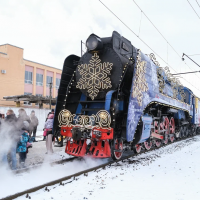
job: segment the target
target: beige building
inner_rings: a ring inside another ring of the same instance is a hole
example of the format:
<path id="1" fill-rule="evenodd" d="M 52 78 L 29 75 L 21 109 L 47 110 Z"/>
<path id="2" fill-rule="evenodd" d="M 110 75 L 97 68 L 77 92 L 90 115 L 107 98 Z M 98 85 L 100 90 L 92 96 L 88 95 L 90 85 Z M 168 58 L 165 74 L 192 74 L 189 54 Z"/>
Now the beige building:
<path id="1" fill-rule="evenodd" d="M 57 95 L 57 91 L 60 83 L 60 81 L 62 70 L 32 61 L 27 60 L 23 58 L 23 49 L 9 44 L 0 45 L 0 106 L 16 106 L 16 103 L 11 101 L 7 101 L 2 98 L 5 96 L 11 96 L 29 94 L 40 96 L 48 97 L 50 93 L 49 83 L 52 83 L 53 87 L 52 92 L 52 96 L 54 99 Z M 20 107 L 38 107 L 38 105 L 33 104 L 29 104 L 26 102 L 20 102 Z M 43 107 L 50 107 L 47 105 Z"/>

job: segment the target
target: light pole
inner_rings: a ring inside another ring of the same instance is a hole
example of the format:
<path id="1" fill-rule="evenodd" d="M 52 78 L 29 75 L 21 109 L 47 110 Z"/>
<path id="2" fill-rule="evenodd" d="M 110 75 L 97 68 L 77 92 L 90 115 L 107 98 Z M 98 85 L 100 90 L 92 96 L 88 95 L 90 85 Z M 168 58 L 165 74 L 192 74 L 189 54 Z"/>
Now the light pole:
<path id="1" fill-rule="evenodd" d="M 52 83 L 49 83 L 49 91 L 50 89 L 49 93 L 50 97 L 49 95 L 50 106 L 50 110 L 51 110 L 51 106 L 52 96 Z"/>

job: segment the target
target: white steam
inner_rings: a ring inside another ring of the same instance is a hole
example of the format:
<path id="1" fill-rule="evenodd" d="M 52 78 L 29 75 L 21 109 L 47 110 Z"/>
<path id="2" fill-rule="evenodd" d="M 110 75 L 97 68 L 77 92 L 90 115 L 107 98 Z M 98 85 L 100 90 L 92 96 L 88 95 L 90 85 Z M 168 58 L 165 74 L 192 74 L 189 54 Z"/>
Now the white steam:
<path id="1" fill-rule="evenodd" d="M 53 155 L 47 155 L 45 158 L 44 162 L 41 167 L 38 168 L 22 174 L 14 174 L 14 173 L 3 170 L 0 171 L 0 186 L 1 190 L 0 194 L 0 198 L 5 197 L 18 192 L 23 191 L 36 186 L 67 176 L 71 175 L 73 174 L 84 170 L 90 168 L 100 165 L 108 161 L 108 159 L 96 159 L 87 157 L 84 159 L 80 160 L 76 160 L 62 164 L 59 164 L 51 166 L 50 163 L 55 157 L 54 153 Z"/>

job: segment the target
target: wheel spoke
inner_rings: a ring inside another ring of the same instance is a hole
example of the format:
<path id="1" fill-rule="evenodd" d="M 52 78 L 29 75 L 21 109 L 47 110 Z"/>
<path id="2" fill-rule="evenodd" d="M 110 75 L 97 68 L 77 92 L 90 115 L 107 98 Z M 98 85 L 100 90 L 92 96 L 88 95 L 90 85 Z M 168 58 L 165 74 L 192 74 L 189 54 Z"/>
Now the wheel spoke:
<path id="1" fill-rule="evenodd" d="M 123 151 L 123 141 L 118 139 L 115 139 L 114 144 L 114 148 L 112 154 L 112 156 L 114 160 L 118 160 L 122 157 Z"/>
<path id="2" fill-rule="evenodd" d="M 152 146 L 152 142 L 151 141 L 149 142 L 144 142 L 144 146 L 146 150 L 150 150 Z"/>
<path id="3" fill-rule="evenodd" d="M 136 144 L 135 147 L 135 153 L 140 153 L 142 148 L 140 144 Z"/>
<path id="4" fill-rule="evenodd" d="M 161 145 L 161 140 L 157 140 L 156 139 L 155 144 L 156 147 L 160 147 Z"/>

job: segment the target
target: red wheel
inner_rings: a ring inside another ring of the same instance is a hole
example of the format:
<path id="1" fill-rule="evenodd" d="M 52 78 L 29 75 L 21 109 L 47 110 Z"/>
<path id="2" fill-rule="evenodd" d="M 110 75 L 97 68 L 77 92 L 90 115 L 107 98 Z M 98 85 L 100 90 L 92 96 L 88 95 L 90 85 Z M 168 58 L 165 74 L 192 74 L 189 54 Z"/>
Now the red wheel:
<path id="1" fill-rule="evenodd" d="M 163 117 L 163 120 L 161 124 L 160 122 L 161 125 L 161 129 L 163 134 L 164 140 L 163 138 L 163 143 L 166 145 L 168 142 L 168 135 L 170 131 L 169 126 L 169 121 L 168 117 Z"/>
<path id="2" fill-rule="evenodd" d="M 160 147 L 161 145 L 161 140 L 157 140 L 156 139 L 155 144 L 156 147 Z"/>
<path id="3" fill-rule="evenodd" d="M 173 117 L 171 117 L 169 122 L 170 130 L 170 134 L 174 134 L 175 132 L 175 121 Z"/>
<path id="4" fill-rule="evenodd" d="M 115 139 L 114 143 L 114 147 L 112 155 L 112 157 L 114 160 L 118 160 L 122 157 L 123 151 L 123 141 L 118 139 Z"/>
<path id="5" fill-rule="evenodd" d="M 152 142 L 151 141 L 149 142 L 144 142 L 144 146 L 146 150 L 150 150 L 152 146 Z"/>
<path id="6" fill-rule="evenodd" d="M 163 123 L 163 129 L 165 129 L 164 133 L 167 134 L 169 134 L 169 121 L 168 117 L 164 117 L 163 120 L 162 125 Z"/>
<path id="7" fill-rule="evenodd" d="M 135 153 L 140 153 L 142 148 L 140 144 L 136 144 L 135 147 Z"/>
<path id="8" fill-rule="evenodd" d="M 158 121 L 154 121 L 154 132 L 158 134 Z"/>
<path id="9" fill-rule="evenodd" d="M 155 134 L 160 134 L 158 133 L 159 131 L 159 130 L 158 126 L 159 128 L 158 123 L 160 122 L 157 121 L 155 121 L 153 122 L 154 128 L 152 128 L 152 132 L 157 133 Z M 157 139 L 156 141 L 155 139 L 155 145 L 156 147 L 160 147 L 161 143 L 161 140 Z M 161 126 L 162 126 L 162 125 L 161 124 Z M 161 129 L 161 128 L 160 127 L 160 129 Z"/>

